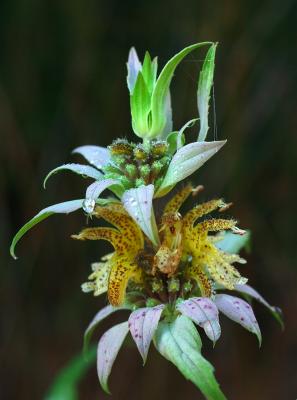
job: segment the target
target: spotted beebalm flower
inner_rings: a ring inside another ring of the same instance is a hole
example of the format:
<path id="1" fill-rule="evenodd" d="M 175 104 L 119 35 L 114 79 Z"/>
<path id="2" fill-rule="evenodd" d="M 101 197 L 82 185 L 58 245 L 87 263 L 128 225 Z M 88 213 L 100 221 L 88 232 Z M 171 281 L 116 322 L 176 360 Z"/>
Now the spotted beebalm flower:
<path id="1" fill-rule="evenodd" d="M 44 182 L 44 186 L 49 177 L 62 170 L 71 171 L 93 180 L 82 198 L 46 207 L 18 231 L 11 244 L 11 253 L 15 258 L 15 245 L 29 229 L 52 214 L 59 213 L 67 214 L 82 208 L 90 217 L 106 220 L 112 227 L 93 227 L 85 229 L 72 237 L 79 240 L 106 240 L 112 244 L 114 251 L 92 264 L 92 271 L 82 288 L 83 292 L 93 292 L 95 296 L 107 294 L 109 304 L 97 313 L 85 332 L 84 349 L 88 347 L 93 331 L 102 320 L 117 310 L 126 309 L 131 311 L 128 320 L 112 327 L 99 339 L 97 362 L 98 377 L 104 390 L 108 392 L 108 379 L 114 361 L 126 337 L 130 333 L 145 363 L 151 342 L 162 355 L 176 366 L 184 376 L 195 384 L 208 400 L 226 399 L 215 378 L 213 366 L 201 355 L 202 342 L 196 324 L 214 344 L 220 337 L 221 331 L 219 315 L 223 314 L 257 336 L 261 344 L 261 333 L 249 300 L 255 299 L 267 307 L 282 324 L 278 310 L 268 304 L 260 294 L 250 286 L 234 265 L 247 262 L 237 254 L 247 242 L 249 234 L 238 228 L 235 219 L 222 218 L 222 213 L 230 206 L 221 199 L 215 199 L 197 205 L 186 213 L 181 213 L 181 207 L 188 197 L 197 195 L 202 188 L 186 185 L 168 201 L 160 215 L 159 208 L 153 208 L 153 202 L 166 195 L 178 184 L 195 172 L 224 145 L 225 141 L 207 141 L 209 101 L 213 79 L 216 44 L 207 42 L 188 46 L 168 61 L 157 77 L 157 59 L 152 59 L 147 52 L 141 64 L 134 48 L 129 52 L 127 82 L 130 95 L 132 126 L 135 134 L 144 140 L 140 144 L 121 139 L 116 140 L 107 148 L 89 145 L 76 148 L 74 152 L 84 157 L 91 165 L 73 164 L 62 165 L 50 172 Z M 189 121 L 178 131 L 172 130 L 172 113 L 169 87 L 176 68 L 186 55 L 205 44 L 209 48 L 198 79 L 197 100 L 199 119 L 199 131 L 195 142 L 185 144 L 185 130 L 196 123 L 197 118 Z M 103 199 L 100 194 L 107 188 L 113 193 L 113 197 Z"/>
<path id="2" fill-rule="evenodd" d="M 241 298 L 220 291 L 233 291 L 255 298 L 264 304 L 277 316 L 277 311 L 266 302 L 256 291 L 246 284 L 248 280 L 241 276 L 233 264 L 247 262 L 235 252 L 247 241 L 248 233 L 238 228 L 235 220 L 218 217 L 208 217 L 215 211 L 222 213 L 230 206 L 221 199 L 215 199 L 198 205 L 183 215 L 179 211 L 188 196 L 197 194 L 201 187 L 194 189 L 188 184 L 166 204 L 157 224 L 158 240 L 157 246 L 146 236 L 120 203 L 109 204 L 105 206 L 96 206 L 92 215 L 97 218 L 102 218 L 115 227 L 90 227 L 72 237 L 81 240 L 107 240 L 114 246 L 114 252 L 106 256 L 98 263 L 92 264 L 92 272 L 87 282 L 82 285 L 83 291 L 98 295 L 106 292 L 110 305 L 99 311 L 85 332 L 85 346 L 89 342 L 92 332 L 101 320 L 111 313 L 124 308 L 132 310 L 128 321 L 115 326 L 106 332 L 99 341 L 97 366 L 99 379 L 103 388 L 108 391 L 107 381 L 115 358 L 129 331 L 145 363 L 151 341 L 163 356 L 173 362 L 188 379 L 192 380 L 209 399 L 221 399 L 225 398 L 214 378 L 212 366 L 201 355 L 201 339 L 193 323 L 202 328 L 208 338 L 215 343 L 221 335 L 219 316 L 220 312 L 256 335 L 261 344 L 261 332 L 255 316 L 250 304 Z M 147 220 L 152 217 L 146 213 Z"/>
<path id="3" fill-rule="evenodd" d="M 143 143 L 137 143 L 129 142 L 125 139 L 117 139 L 107 148 L 91 145 L 77 147 L 73 152 L 82 156 L 88 161 L 90 165 L 71 163 L 60 166 L 51 171 L 44 180 L 44 187 L 51 176 L 62 171 L 70 171 L 93 180 L 86 190 L 83 198 L 53 205 L 42 210 L 25 225 L 17 234 L 13 241 L 11 248 L 11 253 L 15 258 L 14 249 L 17 242 L 29 229 L 42 220 L 55 213 L 70 213 L 82 208 L 87 214 L 92 214 L 96 204 L 109 202 L 100 198 L 102 192 L 108 188 L 123 203 L 131 217 L 135 219 L 134 207 L 129 207 L 128 198 L 135 204 L 142 196 L 142 192 L 147 191 L 149 204 L 146 206 L 152 208 L 152 199 L 164 196 L 177 184 L 195 172 L 224 145 L 226 141 L 205 141 L 208 128 L 208 110 L 209 100 L 213 79 L 216 44 L 205 42 L 188 46 L 168 61 L 157 78 L 157 59 L 152 60 L 147 52 L 142 65 L 134 48 L 130 51 L 127 65 L 128 71 L 127 81 L 130 97 L 132 124 L 135 133 L 143 139 Z M 200 128 L 196 142 L 185 144 L 184 131 L 195 123 L 197 119 L 190 120 L 178 131 L 172 130 L 172 114 L 169 87 L 176 68 L 186 55 L 203 46 L 210 46 L 199 76 L 197 95 L 197 103 L 200 122 Z M 153 243 L 157 244 L 153 226 L 147 226 L 149 222 L 138 220 L 140 226 Z M 142 206 L 138 204 L 137 209 Z"/>

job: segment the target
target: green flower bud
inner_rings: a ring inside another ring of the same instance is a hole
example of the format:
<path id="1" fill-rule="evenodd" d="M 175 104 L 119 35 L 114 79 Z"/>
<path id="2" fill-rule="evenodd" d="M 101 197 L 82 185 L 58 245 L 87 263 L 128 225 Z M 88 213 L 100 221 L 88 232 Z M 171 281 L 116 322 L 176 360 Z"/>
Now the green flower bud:
<path id="1" fill-rule="evenodd" d="M 151 169 L 153 174 L 156 176 L 160 173 L 164 166 L 162 162 L 158 161 L 154 161 L 152 164 Z"/>
<path id="2" fill-rule="evenodd" d="M 133 184 L 129 178 L 123 175 L 118 178 L 118 179 L 122 185 L 123 185 L 126 190 L 132 188 L 133 186 Z"/>
<path id="3" fill-rule="evenodd" d="M 161 279 L 154 278 L 152 281 L 152 291 L 153 293 L 157 293 L 163 291 L 164 289 L 163 283 Z"/>
<path id="4" fill-rule="evenodd" d="M 121 170 L 115 166 L 110 164 L 107 165 L 103 167 L 103 172 L 104 170 L 105 174 L 110 174 L 108 173 L 115 174 L 121 174 Z"/>
<path id="5" fill-rule="evenodd" d="M 133 164 L 127 164 L 125 167 L 125 172 L 128 174 L 129 178 L 134 179 L 136 177 L 137 173 L 137 167 Z"/>
<path id="6" fill-rule="evenodd" d="M 134 151 L 133 151 L 135 159 L 139 161 L 145 161 L 148 157 L 148 156 L 147 152 L 143 149 L 142 145 L 138 144 L 134 149 Z"/>
<path id="7" fill-rule="evenodd" d="M 141 176 L 144 180 L 148 178 L 150 174 L 151 170 L 150 166 L 147 164 L 145 164 L 139 167 L 139 171 Z"/>
<path id="8" fill-rule="evenodd" d="M 125 165 L 127 162 L 127 160 L 125 156 L 123 155 L 112 155 L 111 158 L 114 163 L 117 167 L 121 167 L 125 166 Z"/>
<path id="9" fill-rule="evenodd" d="M 173 278 L 170 278 L 167 284 L 168 288 L 168 292 L 173 293 L 178 292 L 180 288 L 180 283 L 179 279 L 175 278 L 171 277 Z"/>
<path id="10" fill-rule="evenodd" d="M 148 298 L 146 301 L 146 307 L 153 307 L 161 303 L 157 300 L 153 298 Z"/>
<path id="11" fill-rule="evenodd" d="M 125 139 L 117 139 L 108 147 L 110 151 L 112 156 L 115 155 L 124 155 L 131 156 L 133 153 L 133 149 L 134 145 L 130 143 Z"/>
<path id="12" fill-rule="evenodd" d="M 159 158 L 165 155 L 168 149 L 168 144 L 164 141 L 155 141 L 157 142 L 153 142 L 151 148 L 151 152 L 154 158 Z"/>
<path id="13" fill-rule="evenodd" d="M 144 179 L 142 178 L 137 178 L 135 181 L 135 185 L 137 188 L 141 186 L 146 185 L 146 183 Z"/>
<path id="14" fill-rule="evenodd" d="M 183 286 L 183 291 L 186 293 L 192 292 L 191 291 L 193 288 L 193 286 L 191 282 L 189 281 L 188 281 L 184 283 Z"/>

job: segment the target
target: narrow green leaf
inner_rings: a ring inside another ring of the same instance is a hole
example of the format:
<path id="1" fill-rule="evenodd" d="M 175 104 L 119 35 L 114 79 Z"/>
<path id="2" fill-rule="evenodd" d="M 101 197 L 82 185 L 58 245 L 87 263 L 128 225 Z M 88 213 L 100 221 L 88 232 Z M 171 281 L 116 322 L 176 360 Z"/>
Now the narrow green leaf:
<path id="1" fill-rule="evenodd" d="M 13 238 L 10 248 L 10 253 L 12 257 L 16 259 L 15 250 L 15 246 L 25 233 L 38 223 L 52 215 L 58 213 L 62 213 L 67 214 L 75 211 L 81 208 L 83 203 L 84 199 L 74 200 L 65 202 L 50 206 L 42 210 L 22 227 Z"/>
<path id="2" fill-rule="evenodd" d="M 150 94 L 152 93 L 154 86 L 156 78 L 156 71 L 155 64 L 153 64 L 149 53 L 147 51 L 143 62 L 142 73 L 145 82 L 148 90 Z"/>
<path id="3" fill-rule="evenodd" d="M 66 170 L 71 171 L 86 178 L 87 177 L 92 178 L 96 180 L 100 180 L 103 178 L 103 174 L 101 173 L 96 169 L 90 166 L 72 163 L 68 164 L 62 165 L 56 168 L 49 172 L 47 176 L 45 178 L 43 183 L 43 187 L 46 188 L 46 184 L 48 180 L 50 177 L 58 172 Z"/>
<path id="4" fill-rule="evenodd" d="M 201 71 L 199 77 L 197 97 L 198 106 L 198 110 L 200 118 L 200 129 L 198 137 L 198 141 L 204 141 L 206 137 L 209 128 L 208 123 L 208 115 L 210 94 L 213 83 L 214 70 L 215 62 L 215 55 L 216 51 L 217 43 L 212 45 L 208 51 Z"/>
<path id="5" fill-rule="evenodd" d="M 185 377 L 194 383 L 201 391 L 208 400 L 221 400 L 226 399 L 219 386 L 213 374 L 214 370 L 212 366 L 201 354 L 201 339 L 194 325 L 190 319 L 184 316 L 179 316 L 174 322 L 160 322 L 156 333 L 154 342 L 157 349 L 165 358 L 173 363 Z"/>
<path id="6" fill-rule="evenodd" d="M 179 130 L 177 138 L 177 150 L 178 150 L 183 147 L 185 140 L 183 139 L 184 137 L 184 131 L 188 128 L 193 126 L 198 119 L 193 119 L 189 121 Z"/>
<path id="7" fill-rule="evenodd" d="M 211 45 L 213 42 L 202 42 L 189 46 L 185 48 L 169 60 L 161 72 L 157 80 L 152 96 L 152 103 L 151 107 L 152 113 L 152 126 L 150 132 L 150 137 L 154 137 L 162 132 L 166 124 L 165 101 L 174 72 L 179 63 L 183 60 L 186 55 L 198 48 L 207 45 Z"/>
<path id="8" fill-rule="evenodd" d="M 151 96 L 148 89 L 143 76 L 141 72 L 138 75 L 134 89 L 132 94 L 130 97 L 131 110 L 133 130 L 137 136 L 142 137 L 147 134 L 149 130 L 148 119 L 148 115 L 150 111 L 151 101 Z"/>
<path id="9" fill-rule="evenodd" d="M 72 359 L 58 374 L 48 392 L 45 396 L 45 400 L 78 400 L 78 387 L 79 382 L 83 377 L 86 373 L 90 366 L 95 363 L 96 357 L 96 346 L 90 348 L 88 352 L 86 357 L 80 354 Z"/>

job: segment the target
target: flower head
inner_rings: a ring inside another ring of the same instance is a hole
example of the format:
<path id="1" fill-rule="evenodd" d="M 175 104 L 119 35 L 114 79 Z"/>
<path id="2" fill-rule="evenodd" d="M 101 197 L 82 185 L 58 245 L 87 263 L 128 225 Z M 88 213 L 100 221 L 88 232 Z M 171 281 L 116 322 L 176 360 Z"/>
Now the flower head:
<path id="1" fill-rule="evenodd" d="M 235 263 L 245 263 L 243 259 L 236 254 L 230 254 L 222 251 L 214 244 L 223 237 L 210 235 L 228 230 L 237 232 L 236 221 L 232 219 L 215 218 L 200 220 L 205 216 L 216 210 L 224 211 L 227 206 L 222 199 L 218 199 L 199 204 L 183 216 L 179 212 L 180 207 L 189 195 L 196 192 L 189 184 L 174 196 L 167 204 L 160 219 L 159 227 L 159 245 L 154 245 L 143 233 L 121 204 L 117 203 L 104 206 L 96 206 L 92 216 L 99 218 L 103 218 L 116 228 L 108 228 L 98 227 L 85 229 L 73 238 L 83 240 L 108 240 L 113 246 L 115 251 L 101 262 L 93 265 L 93 272 L 90 277 L 91 282 L 84 284 L 83 289 L 88 291 L 93 290 L 96 296 L 107 290 L 109 302 L 114 306 L 119 306 L 124 303 L 126 290 L 131 280 L 132 290 L 136 286 L 147 298 L 152 297 L 159 301 L 168 302 L 174 297 L 189 297 L 194 293 L 199 293 L 204 297 L 211 297 L 214 292 L 214 284 L 217 283 L 230 290 L 234 289 L 235 285 L 246 283 L 247 279 L 243 278 L 233 265 Z"/>

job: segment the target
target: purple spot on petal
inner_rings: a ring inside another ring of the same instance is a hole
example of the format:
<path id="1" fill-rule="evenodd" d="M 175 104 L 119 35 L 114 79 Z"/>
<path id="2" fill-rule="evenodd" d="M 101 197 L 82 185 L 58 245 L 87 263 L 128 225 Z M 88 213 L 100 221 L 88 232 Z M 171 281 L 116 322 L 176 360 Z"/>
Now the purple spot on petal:
<path id="1" fill-rule="evenodd" d="M 242 317 L 239 319 L 242 321 L 244 321 L 244 318 Z"/>

